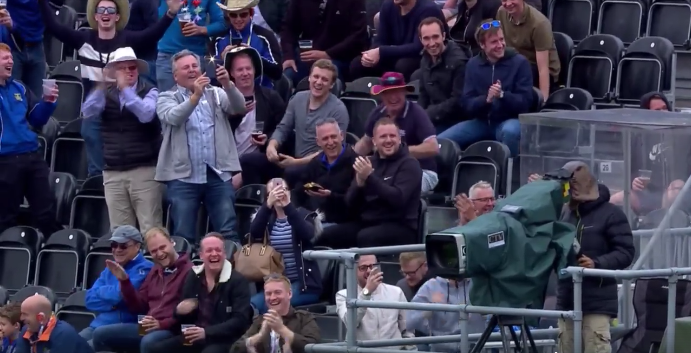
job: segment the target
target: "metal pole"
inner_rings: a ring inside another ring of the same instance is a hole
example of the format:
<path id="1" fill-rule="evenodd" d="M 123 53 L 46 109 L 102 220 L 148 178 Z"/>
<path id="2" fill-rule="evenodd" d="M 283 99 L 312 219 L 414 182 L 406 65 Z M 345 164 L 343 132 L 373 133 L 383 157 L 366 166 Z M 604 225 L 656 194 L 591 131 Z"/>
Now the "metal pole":
<path id="1" fill-rule="evenodd" d="M 538 317 L 561 318 L 569 318 L 573 317 L 573 312 L 566 311 L 535 309 L 476 306 L 464 304 L 459 305 L 443 304 L 421 303 L 381 301 L 375 301 L 354 299 L 350 300 L 350 304 L 360 307 L 406 310 L 441 311 L 473 313 L 487 315 L 498 315 L 519 316 Z"/>
<path id="2" fill-rule="evenodd" d="M 670 220 L 671 214 L 675 213 L 682 203 L 682 199 L 684 199 L 691 188 L 691 177 L 690 175 L 680 192 L 663 218 L 662 222 L 660 224 L 656 229 L 652 237 L 648 243 L 645 249 L 643 249 L 638 259 L 631 268 L 633 270 L 637 270 L 641 268 L 652 252 L 653 247 L 660 237 L 663 229 L 667 228 Z"/>
<path id="3" fill-rule="evenodd" d="M 432 336 L 394 339 L 386 339 L 374 340 L 358 341 L 357 344 L 360 347 L 381 347 L 425 344 L 456 343 L 463 338 L 463 334 L 454 335 Z M 557 338 L 558 333 L 558 329 L 538 329 L 530 331 L 534 339 L 545 340 L 553 340 Z M 480 333 L 475 333 L 473 334 L 468 334 L 468 342 L 470 343 L 478 341 L 482 334 Z M 495 332 L 490 335 L 489 340 L 494 342 L 502 338 L 500 332 Z M 335 343 L 330 343 L 327 345 L 338 345 Z M 339 345 L 343 345 L 340 341 Z"/>
<path id="4" fill-rule="evenodd" d="M 374 348 L 353 347 L 339 346 L 316 344 L 307 344 L 305 347 L 305 352 L 308 353 L 374 353 L 401 353 L 401 350 L 392 349 Z M 437 352 L 431 352 L 434 353 L 439 353 Z"/>
<path id="5" fill-rule="evenodd" d="M 631 309 L 629 304 L 631 301 L 631 279 L 626 279 L 622 281 L 622 299 L 623 303 L 622 308 L 622 319 L 624 327 L 628 329 L 632 327 L 632 322 Z"/>
<path id="6" fill-rule="evenodd" d="M 346 317 L 347 315 L 346 329 L 346 343 L 348 348 L 356 346 L 357 338 L 356 336 L 358 323 L 357 322 L 357 308 L 355 305 L 351 305 L 351 299 L 353 302 L 358 295 L 358 285 L 355 270 L 356 264 L 355 259 L 356 255 L 352 253 L 353 257 L 345 259 L 346 285 L 346 296 L 347 300 L 346 304 L 347 310 Z"/>
<path id="7" fill-rule="evenodd" d="M 632 183 L 631 174 L 631 133 L 629 129 L 623 129 L 623 139 L 622 139 L 624 154 L 624 178 L 625 183 L 624 188 L 624 206 L 624 210 L 628 219 L 631 220 L 633 214 L 630 205 L 631 183 Z"/>
<path id="8" fill-rule="evenodd" d="M 561 270 L 561 274 L 581 274 L 582 276 L 593 277 L 615 278 L 618 279 L 634 279 L 648 277 L 669 277 L 673 275 L 686 275 L 691 274 L 691 267 L 643 270 L 614 270 L 590 269 L 581 267 L 571 266 Z"/>
<path id="9" fill-rule="evenodd" d="M 345 261 L 349 260 L 356 261 L 358 258 L 358 253 L 347 251 L 342 251 L 318 250 L 307 250 L 303 252 L 303 257 L 310 260 L 326 260 Z"/>
<path id="10" fill-rule="evenodd" d="M 470 353 L 470 345 L 468 329 L 468 314 L 464 312 L 460 312 L 460 326 L 461 334 L 460 345 L 460 349 L 461 353 Z"/>
<path id="11" fill-rule="evenodd" d="M 667 315 L 666 341 L 667 347 L 667 353 L 675 353 L 675 330 L 676 308 L 676 296 L 678 277 L 677 275 L 673 275 L 668 278 L 668 292 Z"/>
<path id="12" fill-rule="evenodd" d="M 691 227 L 687 227 L 685 228 L 672 228 L 664 229 L 661 233 L 668 235 L 691 235 Z M 632 235 L 639 237 L 652 237 L 656 231 L 656 229 L 647 229 L 643 230 L 636 230 L 632 231 Z"/>
<path id="13" fill-rule="evenodd" d="M 583 317 L 582 308 L 582 289 L 583 273 L 572 273 L 573 278 L 574 290 L 573 289 L 574 303 L 573 333 L 574 341 L 574 353 L 582 353 L 583 351 L 582 342 L 583 344 L 582 335 L 582 321 Z"/>
<path id="14" fill-rule="evenodd" d="M 398 254 L 402 252 L 417 252 L 425 250 L 425 244 L 413 244 L 411 245 L 385 246 L 381 247 L 371 248 L 355 248 L 345 249 L 323 250 L 317 250 L 321 253 L 323 252 L 334 253 L 345 253 L 373 255 L 381 255 Z"/>

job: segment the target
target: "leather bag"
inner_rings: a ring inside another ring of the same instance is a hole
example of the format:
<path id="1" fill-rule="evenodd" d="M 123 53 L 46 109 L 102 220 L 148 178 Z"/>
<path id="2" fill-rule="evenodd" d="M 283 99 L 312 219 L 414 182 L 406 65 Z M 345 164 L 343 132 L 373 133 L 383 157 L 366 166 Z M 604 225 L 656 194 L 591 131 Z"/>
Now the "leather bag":
<path id="1" fill-rule="evenodd" d="M 263 282 L 265 277 L 273 273 L 284 274 L 284 262 L 281 254 L 268 244 L 269 239 L 268 232 L 266 229 L 262 243 L 252 243 L 252 237 L 248 236 L 248 244 L 244 245 L 240 250 L 235 252 L 234 261 L 236 270 L 244 276 L 248 280 L 252 282 Z"/>

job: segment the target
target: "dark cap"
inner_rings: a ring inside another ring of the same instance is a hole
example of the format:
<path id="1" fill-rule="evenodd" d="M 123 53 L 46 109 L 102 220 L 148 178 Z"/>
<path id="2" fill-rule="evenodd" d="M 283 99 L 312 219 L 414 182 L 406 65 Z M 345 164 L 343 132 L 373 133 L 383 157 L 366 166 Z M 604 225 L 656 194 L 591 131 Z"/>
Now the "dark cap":
<path id="1" fill-rule="evenodd" d="M 132 226 L 128 225 L 118 226 L 113 232 L 109 240 L 113 242 L 119 243 L 123 244 L 129 241 L 133 241 L 139 243 L 143 243 L 143 238 L 141 232 L 136 228 Z"/>
<path id="2" fill-rule="evenodd" d="M 599 195 L 599 190 L 597 180 L 590 170 L 588 165 L 581 161 L 572 161 L 565 164 L 562 168 L 573 174 L 570 184 L 571 195 L 573 200 L 578 201 L 593 201 L 598 199 Z"/>

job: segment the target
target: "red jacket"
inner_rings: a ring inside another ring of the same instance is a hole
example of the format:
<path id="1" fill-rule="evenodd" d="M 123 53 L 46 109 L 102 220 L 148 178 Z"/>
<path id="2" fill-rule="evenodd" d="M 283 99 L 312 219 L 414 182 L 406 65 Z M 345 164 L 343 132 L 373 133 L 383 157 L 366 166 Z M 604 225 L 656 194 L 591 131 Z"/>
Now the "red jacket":
<path id="1" fill-rule="evenodd" d="M 164 276 L 164 268 L 157 264 L 153 267 L 145 279 L 138 291 L 137 291 L 129 280 L 121 281 L 120 286 L 123 299 L 130 310 L 134 313 L 146 313 L 160 322 L 161 329 L 168 329 L 176 323 L 172 314 L 175 308 L 181 300 L 182 292 L 182 287 L 186 277 L 187 273 L 191 270 L 192 264 L 187 255 L 183 253 L 172 266 L 167 269 L 175 271 Z"/>

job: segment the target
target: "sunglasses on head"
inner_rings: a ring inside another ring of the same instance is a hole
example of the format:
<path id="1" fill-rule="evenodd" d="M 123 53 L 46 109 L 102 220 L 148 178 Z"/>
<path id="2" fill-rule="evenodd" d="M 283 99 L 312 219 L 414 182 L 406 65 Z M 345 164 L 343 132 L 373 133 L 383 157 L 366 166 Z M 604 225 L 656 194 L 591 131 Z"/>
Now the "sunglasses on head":
<path id="1" fill-rule="evenodd" d="M 239 17 L 243 19 L 244 19 L 250 16 L 249 12 L 244 12 L 240 13 L 228 13 L 228 16 L 231 18 L 235 19 Z"/>
<path id="2" fill-rule="evenodd" d="M 111 242 L 111 249 L 114 250 L 116 249 L 125 250 L 130 246 L 128 243 L 123 243 Z"/>
<path id="3" fill-rule="evenodd" d="M 117 9 L 114 7 L 97 7 L 96 9 L 96 13 L 99 14 L 115 14 L 117 13 Z"/>
<path id="4" fill-rule="evenodd" d="M 494 20 L 489 22 L 483 23 L 479 27 L 483 30 L 488 30 L 491 28 L 500 28 L 501 26 L 501 22 L 497 20 Z"/>

